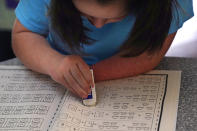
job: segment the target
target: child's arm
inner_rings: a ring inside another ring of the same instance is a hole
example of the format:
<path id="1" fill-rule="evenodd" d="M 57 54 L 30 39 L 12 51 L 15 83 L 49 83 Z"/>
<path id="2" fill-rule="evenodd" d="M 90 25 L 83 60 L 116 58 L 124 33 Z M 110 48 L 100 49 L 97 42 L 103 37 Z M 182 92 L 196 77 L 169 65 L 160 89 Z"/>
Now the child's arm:
<path id="1" fill-rule="evenodd" d="M 79 56 L 75 56 L 71 55 L 67 56 L 62 55 L 50 47 L 47 41 L 44 36 L 34 33 L 25 28 L 16 18 L 12 33 L 12 46 L 14 51 L 16 55 L 26 66 L 35 71 L 45 74 L 50 75 L 54 80 L 63 85 L 69 89 L 74 93 L 84 98 L 88 97 L 87 96 L 90 91 L 90 85 L 92 85 L 92 80 L 91 73 L 88 66 Z"/>
<path id="2" fill-rule="evenodd" d="M 159 63 L 162 59 L 169 48 L 176 34 L 177 33 L 172 33 L 174 34 L 169 35 L 166 39 L 161 50 L 158 51 L 151 55 L 151 56 L 146 53 L 148 52 L 145 52 L 139 56 L 135 57 L 124 58 L 119 56 L 120 55 L 113 56 L 96 64 L 95 65 L 93 68 L 94 69 L 95 81 L 100 81 L 104 80 L 115 79 L 124 77 L 133 76 L 149 71 L 158 65 Z"/>

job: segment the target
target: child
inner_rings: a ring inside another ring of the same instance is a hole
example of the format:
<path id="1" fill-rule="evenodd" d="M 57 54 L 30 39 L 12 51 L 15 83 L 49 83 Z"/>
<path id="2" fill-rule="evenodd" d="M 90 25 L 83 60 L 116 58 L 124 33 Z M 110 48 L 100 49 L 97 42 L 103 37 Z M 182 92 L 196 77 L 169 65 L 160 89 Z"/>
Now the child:
<path id="1" fill-rule="evenodd" d="M 57 82 L 63 85 L 75 94 L 85 99 L 90 91 L 89 86 L 93 84 L 89 68 L 93 68 L 95 77 L 95 81 L 99 81 L 137 75 L 148 71 L 152 69 L 161 61 L 171 44 L 176 34 L 176 32 L 183 24 L 187 20 L 193 16 L 192 0 L 110 0 L 21 0 L 16 10 L 16 20 L 13 28 L 12 39 L 12 43 L 13 49 L 16 55 L 26 66 L 35 71 L 49 75 Z"/>

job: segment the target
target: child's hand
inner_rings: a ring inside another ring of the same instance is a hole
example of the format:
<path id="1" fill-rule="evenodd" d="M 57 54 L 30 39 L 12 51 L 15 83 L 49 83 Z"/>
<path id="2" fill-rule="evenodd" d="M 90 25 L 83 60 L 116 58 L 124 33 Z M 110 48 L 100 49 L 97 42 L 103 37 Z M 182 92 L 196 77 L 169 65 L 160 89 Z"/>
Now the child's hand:
<path id="1" fill-rule="evenodd" d="M 88 94 L 89 92 L 90 94 L 90 86 L 93 85 L 93 82 L 91 74 L 89 67 L 83 60 L 80 56 L 72 55 L 71 55 L 63 57 L 58 63 L 53 63 L 52 71 L 50 72 L 50 76 L 57 82 L 61 84 L 67 88 L 75 94 L 83 98 L 87 98 Z"/>

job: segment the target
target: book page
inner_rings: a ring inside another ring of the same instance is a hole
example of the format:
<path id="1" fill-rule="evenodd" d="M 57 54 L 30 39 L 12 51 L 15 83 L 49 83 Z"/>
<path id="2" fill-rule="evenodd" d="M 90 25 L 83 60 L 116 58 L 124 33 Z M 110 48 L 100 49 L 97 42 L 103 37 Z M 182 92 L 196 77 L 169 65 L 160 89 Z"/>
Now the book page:
<path id="1" fill-rule="evenodd" d="M 31 71 L 23 67 L 15 66 L 0 66 L 0 131 L 9 131 L 13 130 L 24 131 L 44 131 L 48 129 L 51 121 L 64 94 L 65 94 L 65 90 L 59 85 L 51 80 L 48 76 L 39 74 Z"/>
<path id="2" fill-rule="evenodd" d="M 94 107 L 87 107 L 83 105 L 81 100 L 71 95 L 68 91 L 64 98 L 64 102 L 62 107 L 55 120 L 51 127 L 51 131 L 175 131 L 177 109 L 180 84 L 181 73 L 177 71 L 154 71 L 147 74 L 134 77 L 108 81 L 102 82 L 96 84 L 97 100 L 97 105 Z"/>

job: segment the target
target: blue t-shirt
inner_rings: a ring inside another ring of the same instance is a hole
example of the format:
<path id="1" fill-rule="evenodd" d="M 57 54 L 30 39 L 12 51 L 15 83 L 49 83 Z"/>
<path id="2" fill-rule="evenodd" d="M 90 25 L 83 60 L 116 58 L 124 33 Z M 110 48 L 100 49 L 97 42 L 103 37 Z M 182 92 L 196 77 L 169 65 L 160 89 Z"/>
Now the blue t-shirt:
<path id="1" fill-rule="evenodd" d="M 121 45 L 128 39 L 129 34 L 132 29 L 135 22 L 135 16 L 129 15 L 121 21 L 104 25 L 103 27 L 98 29 L 94 26 L 84 17 L 82 17 L 83 21 L 83 24 L 91 30 L 91 32 L 87 32 L 87 35 L 97 41 L 91 45 L 83 45 L 82 51 L 90 55 L 82 56 L 86 63 L 90 65 L 114 55 L 118 52 Z M 47 10 L 51 0 L 20 0 L 18 6 L 15 11 L 17 19 L 28 29 L 36 33 L 47 36 L 47 39 L 52 48 L 63 54 L 68 55 L 74 53 L 70 49 L 67 44 L 63 43 L 59 36 L 57 35 L 51 27 L 50 20 L 47 14 Z M 180 28 L 182 27 L 183 23 L 194 15 L 193 13 L 192 0 L 177 0 L 181 8 L 178 8 L 178 10 L 174 9 L 173 14 L 173 19 L 171 23 L 171 26 L 169 30 L 169 34 L 176 32 Z"/>

